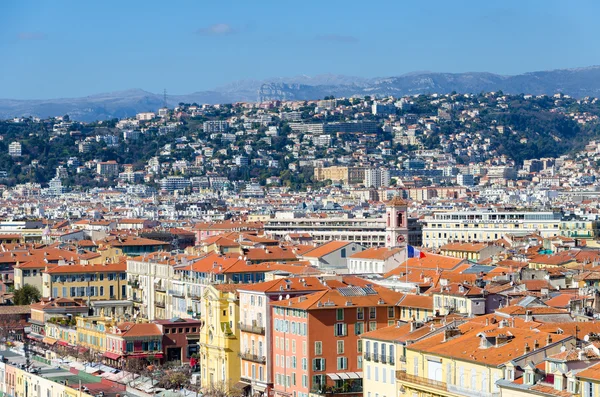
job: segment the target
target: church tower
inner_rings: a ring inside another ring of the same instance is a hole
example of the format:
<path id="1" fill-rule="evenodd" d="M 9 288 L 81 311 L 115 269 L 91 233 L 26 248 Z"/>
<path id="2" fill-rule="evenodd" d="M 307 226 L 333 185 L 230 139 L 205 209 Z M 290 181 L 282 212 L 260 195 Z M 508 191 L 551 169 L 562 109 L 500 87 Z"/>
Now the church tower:
<path id="1" fill-rule="evenodd" d="M 386 247 L 391 248 L 389 247 L 405 246 L 408 242 L 408 224 L 407 209 L 408 203 L 399 197 L 395 197 L 386 203 Z"/>

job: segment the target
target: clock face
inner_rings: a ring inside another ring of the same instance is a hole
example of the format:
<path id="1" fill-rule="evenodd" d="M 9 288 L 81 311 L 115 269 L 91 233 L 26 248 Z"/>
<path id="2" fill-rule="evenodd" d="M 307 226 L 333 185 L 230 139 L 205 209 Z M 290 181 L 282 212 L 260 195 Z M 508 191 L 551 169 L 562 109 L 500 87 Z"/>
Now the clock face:
<path id="1" fill-rule="evenodd" d="M 405 239 L 404 235 L 398 235 L 397 238 L 397 242 L 400 243 L 404 242 L 405 240 Z"/>

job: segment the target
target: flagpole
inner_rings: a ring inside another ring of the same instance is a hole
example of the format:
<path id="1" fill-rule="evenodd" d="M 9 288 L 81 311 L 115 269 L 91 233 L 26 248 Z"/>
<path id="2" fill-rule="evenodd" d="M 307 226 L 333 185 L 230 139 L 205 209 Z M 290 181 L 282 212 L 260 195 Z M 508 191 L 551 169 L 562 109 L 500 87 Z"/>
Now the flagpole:
<path id="1" fill-rule="evenodd" d="M 408 285 L 408 243 L 405 243 L 405 251 L 404 249 L 405 255 L 405 281 Z"/>

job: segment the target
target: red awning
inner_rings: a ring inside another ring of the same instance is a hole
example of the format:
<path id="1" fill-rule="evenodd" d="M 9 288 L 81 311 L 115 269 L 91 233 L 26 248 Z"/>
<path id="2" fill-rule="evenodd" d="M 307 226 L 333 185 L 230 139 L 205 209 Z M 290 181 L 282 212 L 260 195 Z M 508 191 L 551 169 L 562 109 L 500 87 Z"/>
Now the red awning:
<path id="1" fill-rule="evenodd" d="M 127 358 L 146 358 L 153 357 L 159 359 L 163 358 L 163 354 L 161 353 L 154 353 L 156 354 L 148 353 L 144 353 L 142 354 L 132 354 L 127 356 Z"/>
<path id="2" fill-rule="evenodd" d="M 59 345 L 68 347 L 69 346 L 70 346 L 67 342 L 60 340 L 58 342 Z"/>
<path id="3" fill-rule="evenodd" d="M 121 355 L 116 353 L 108 352 L 104 352 L 103 356 L 113 360 L 118 360 L 123 356 Z"/>

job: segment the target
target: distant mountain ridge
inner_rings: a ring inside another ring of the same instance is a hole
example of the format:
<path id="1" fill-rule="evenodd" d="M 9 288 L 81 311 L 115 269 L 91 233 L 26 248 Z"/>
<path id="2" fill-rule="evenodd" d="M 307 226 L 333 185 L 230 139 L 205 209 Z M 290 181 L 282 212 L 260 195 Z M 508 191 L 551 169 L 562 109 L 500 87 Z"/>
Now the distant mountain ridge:
<path id="1" fill-rule="evenodd" d="M 561 93 L 575 97 L 600 96 L 600 65 L 582 68 L 532 72 L 509 76 L 483 72 L 450 73 L 414 72 L 388 78 L 366 78 L 329 74 L 313 76 L 300 76 L 263 80 L 246 80 L 234 82 L 208 91 L 201 91 L 183 95 L 169 95 L 167 100 L 170 107 L 181 103 L 229 103 L 241 101 L 251 102 L 269 100 L 300 100 L 319 99 L 329 95 L 349 97 L 355 95 L 369 95 L 379 97 L 392 95 L 397 96 L 431 93 L 445 94 L 454 91 L 462 93 L 475 93 L 501 90 L 513 94 L 526 93 L 535 95 Z M 64 98 L 41 100 L 22 100 L 0 99 L 0 118 L 4 119 L 19 116 L 49 117 L 67 114 L 75 120 L 86 121 L 128 117 L 144 111 L 155 111 L 163 105 L 163 95 L 149 92 L 139 89 L 131 89 L 123 91 L 104 93 L 78 98 Z"/>

